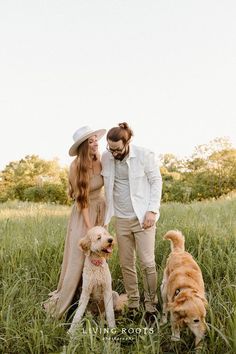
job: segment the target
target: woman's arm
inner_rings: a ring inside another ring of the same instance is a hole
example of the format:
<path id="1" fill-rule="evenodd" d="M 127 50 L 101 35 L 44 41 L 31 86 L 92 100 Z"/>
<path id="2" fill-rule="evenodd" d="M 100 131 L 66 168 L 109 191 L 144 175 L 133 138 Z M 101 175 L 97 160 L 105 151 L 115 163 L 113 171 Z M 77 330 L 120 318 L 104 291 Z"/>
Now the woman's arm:
<path id="1" fill-rule="evenodd" d="M 75 177 L 75 171 L 76 167 L 75 160 L 73 160 L 69 168 L 68 177 L 68 190 L 67 188 L 68 196 L 71 197 L 73 199 L 75 199 L 73 187 L 73 183 L 72 182 Z"/>
<path id="2" fill-rule="evenodd" d="M 84 219 L 85 224 L 88 229 L 92 228 L 92 225 L 90 221 L 89 215 L 88 208 L 84 208 L 80 210 L 82 211 L 81 212 Z"/>
<path id="3" fill-rule="evenodd" d="M 69 180 L 68 186 L 67 193 L 70 198 L 74 199 L 73 193 L 73 189 L 70 181 Z"/>

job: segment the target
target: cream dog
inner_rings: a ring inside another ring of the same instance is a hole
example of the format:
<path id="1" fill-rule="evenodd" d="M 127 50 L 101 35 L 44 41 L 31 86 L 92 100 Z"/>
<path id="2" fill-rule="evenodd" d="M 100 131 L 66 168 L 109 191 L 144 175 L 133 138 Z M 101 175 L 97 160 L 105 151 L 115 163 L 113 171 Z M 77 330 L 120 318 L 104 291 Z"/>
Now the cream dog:
<path id="1" fill-rule="evenodd" d="M 113 238 L 106 229 L 100 226 L 95 226 L 89 230 L 86 236 L 79 241 L 79 246 L 86 255 L 83 272 L 83 280 L 82 291 L 79 302 L 78 308 L 73 319 L 71 326 L 68 332 L 72 336 L 74 333 L 77 325 L 81 320 L 91 297 L 93 301 L 95 300 L 98 304 L 102 302 L 104 304 L 107 322 L 109 327 L 111 328 L 115 327 L 115 320 L 113 304 L 114 299 L 115 310 L 120 310 L 122 306 L 121 302 L 126 300 L 124 298 L 120 299 L 118 294 L 112 291 L 112 280 L 108 265 L 106 261 L 107 257 L 112 253 L 114 242 Z"/>
<path id="2" fill-rule="evenodd" d="M 195 336 L 195 346 L 197 347 L 204 336 L 206 329 L 206 325 L 205 321 L 207 301 L 205 297 L 204 284 L 201 270 L 191 255 L 184 250 L 184 237 L 180 231 L 175 231 L 171 230 L 165 234 L 164 238 L 171 241 L 171 252 L 168 258 L 161 287 L 161 292 L 163 303 L 163 312 L 161 321 L 161 325 L 167 323 L 167 314 L 169 310 L 171 315 L 172 339 L 175 341 L 180 340 L 180 331 L 181 327 L 188 326 Z"/>

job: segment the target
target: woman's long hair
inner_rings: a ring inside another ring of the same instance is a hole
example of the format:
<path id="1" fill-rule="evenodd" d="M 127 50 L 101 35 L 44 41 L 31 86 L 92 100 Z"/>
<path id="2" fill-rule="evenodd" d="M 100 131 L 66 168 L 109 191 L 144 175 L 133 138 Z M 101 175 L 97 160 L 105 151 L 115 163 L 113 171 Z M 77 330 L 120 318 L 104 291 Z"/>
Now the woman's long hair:
<path id="1" fill-rule="evenodd" d="M 77 168 L 76 184 L 78 192 L 76 196 L 76 200 L 78 204 L 81 209 L 88 207 L 89 183 L 89 177 L 90 179 L 89 169 L 91 169 L 92 161 L 97 159 L 96 154 L 92 159 L 89 153 L 89 146 L 88 139 L 87 139 L 80 145 L 78 149 Z"/>

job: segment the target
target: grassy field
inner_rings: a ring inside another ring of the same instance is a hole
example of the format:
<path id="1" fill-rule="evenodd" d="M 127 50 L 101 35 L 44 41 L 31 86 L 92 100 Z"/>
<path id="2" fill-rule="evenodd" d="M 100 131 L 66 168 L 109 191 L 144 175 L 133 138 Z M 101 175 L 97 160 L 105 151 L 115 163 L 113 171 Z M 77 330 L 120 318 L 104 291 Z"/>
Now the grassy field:
<path id="1" fill-rule="evenodd" d="M 0 261 L 1 275 L 0 304 L 1 308 L 0 321 L 0 352 L 9 354 L 38 353 L 75 353 L 114 353 L 167 353 L 194 353 L 194 339 L 192 334 L 186 330 L 182 333 L 181 342 L 173 344 L 170 340 L 171 332 L 169 324 L 162 327 L 156 326 L 152 329 L 148 328 L 143 318 L 135 322 L 124 316 L 117 319 L 117 333 L 106 333 L 106 326 L 103 321 L 88 314 L 84 318 L 75 342 L 70 343 L 66 333 L 68 325 L 65 321 L 57 321 L 47 317 L 41 307 L 42 301 L 46 299 L 49 291 L 55 290 L 59 275 L 67 223 L 70 207 L 12 202 L 0 205 Z M 161 217 L 158 223 L 156 239 L 156 259 L 159 279 L 158 288 L 158 297 L 160 297 L 159 287 L 161 282 L 164 265 L 171 245 L 161 237 L 170 229 L 180 229 L 186 237 L 186 249 L 193 254 L 202 269 L 209 305 L 207 317 L 208 329 L 202 353 L 219 354 L 236 353 L 236 216 L 236 199 L 232 198 L 215 201 L 193 203 L 188 205 L 175 203 L 163 205 L 161 209 Z M 124 291 L 116 249 L 109 263 L 113 279 L 113 288 L 119 292 Z M 141 275 L 139 271 L 140 288 L 142 293 Z"/>

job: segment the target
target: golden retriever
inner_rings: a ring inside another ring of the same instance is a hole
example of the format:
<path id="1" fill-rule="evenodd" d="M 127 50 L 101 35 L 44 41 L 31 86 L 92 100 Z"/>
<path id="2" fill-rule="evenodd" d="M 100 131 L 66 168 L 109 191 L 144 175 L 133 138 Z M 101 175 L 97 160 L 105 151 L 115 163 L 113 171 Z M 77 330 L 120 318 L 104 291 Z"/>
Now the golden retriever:
<path id="1" fill-rule="evenodd" d="M 164 272 L 161 288 L 161 292 L 163 303 L 163 313 L 162 315 L 161 324 L 167 323 L 167 313 L 170 312 L 171 318 L 172 340 L 176 341 L 180 340 L 180 331 L 181 327 L 188 326 L 195 336 L 195 346 L 197 347 L 204 336 L 206 329 L 206 325 L 205 321 L 207 301 L 205 297 L 204 283 L 201 271 L 198 265 L 191 255 L 184 248 L 185 239 L 181 232 L 171 230 L 165 234 L 164 238 L 171 241 L 171 252 L 168 258 Z"/>

